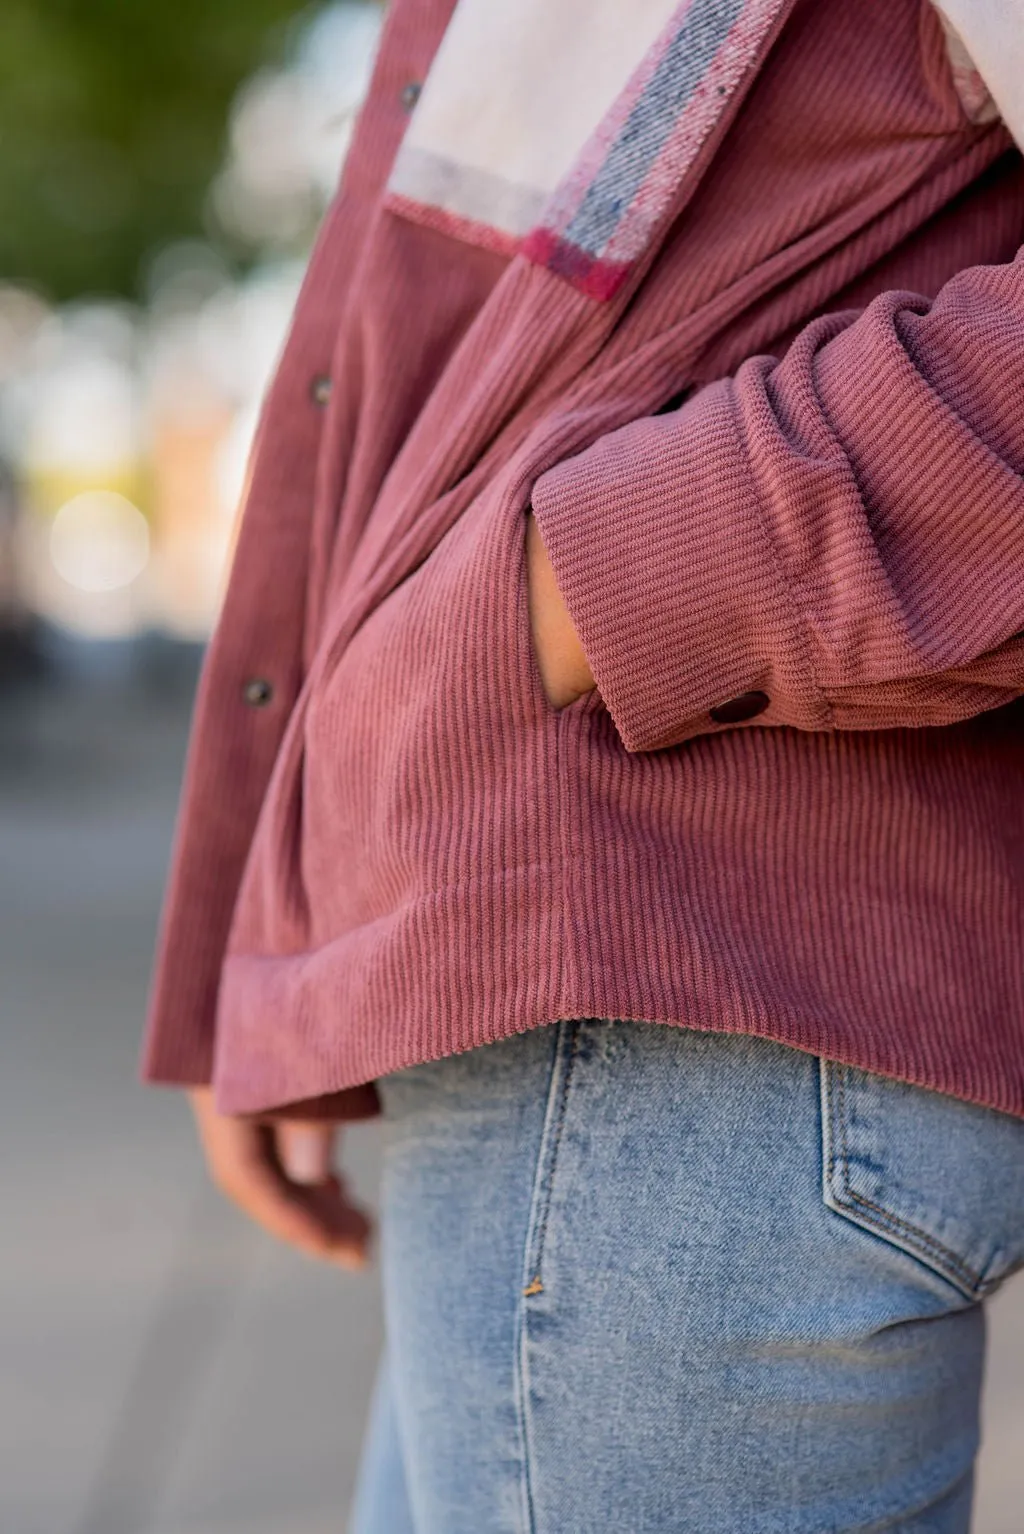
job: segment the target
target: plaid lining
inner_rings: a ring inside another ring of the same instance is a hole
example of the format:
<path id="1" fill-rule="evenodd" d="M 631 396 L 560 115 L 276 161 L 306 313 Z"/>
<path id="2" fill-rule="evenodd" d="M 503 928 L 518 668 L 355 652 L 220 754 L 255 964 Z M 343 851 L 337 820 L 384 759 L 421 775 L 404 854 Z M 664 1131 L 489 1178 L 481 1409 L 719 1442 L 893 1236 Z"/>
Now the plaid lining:
<path id="1" fill-rule="evenodd" d="M 759 65 L 772 36 L 796 0 L 681 0 L 659 37 L 601 121 L 568 174 L 544 204 L 537 224 L 519 240 L 513 232 L 521 214 L 531 217 L 530 201 L 537 194 L 493 176 L 410 149 L 399 155 L 387 204 L 395 210 L 460 238 L 506 254 L 520 253 L 596 300 L 613 299 L 677 209 L 687 175 L 742 84 Z M 940 9 L 955 84 L 968 115 L 976 122 L 990 122 L 999 112 L 959 36 Z M 448 184 L 458 185 L 463 205 L 445 211 L 443 193 Z M 512 207 L 505 233 L 497 227 L 493 210 Z"/>
<path id="2" fill-rule="evenodd" d="M 526 238 L 521 249 L 528 259 L 547 267 L 593 298 L 608 300 L 619 290 L 672 209 L 680 185 L 742 80 L 760 57 L 766 37 L 791 0 L 684 0 L 623 94 L 594 135 L 574 169 L 552 197 L 538 226 Z"/>

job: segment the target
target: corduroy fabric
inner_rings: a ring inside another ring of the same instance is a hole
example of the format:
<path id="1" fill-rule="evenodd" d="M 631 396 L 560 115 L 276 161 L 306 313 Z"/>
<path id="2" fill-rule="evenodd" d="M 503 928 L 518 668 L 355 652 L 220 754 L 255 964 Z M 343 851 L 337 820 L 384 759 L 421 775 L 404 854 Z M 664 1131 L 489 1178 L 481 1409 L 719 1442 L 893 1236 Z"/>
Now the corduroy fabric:
<path id="1" fill-rule="evenodd" d="M 465 245 L 380 206 L 402 127 L 401 89 L 427 68 L 451 7 L 397 0 L 338 203 L 322 235 L 262 423 L 232 581 L 202 682 L 147 1038 L 146 1077 L 181 1083 L 214 1080 L 224 1109 L 250 1112 L 304 1099 L 349 1118 L 373 1111 L 377 1075 L 566 1016 L 610 1016 L 757 1034 L 1024 1115 L 1024 688 L 1024 260 L 1024 173 L 1003 129 L 969 122 L 954 88 L 939 21 L 920 0 L 803 0 L 674 193 L 674 218 L 645 270 L 610 301 L 598 302 L 531 261 Z M 524 512 L 531 501 L 599 687 L 561 712 L 547 704 L 531 650 L 523 560 Z M 755 687 L 769 693 L 769 711 L 740 728 L 715 725 L 709 709 Z M 254 674 L 274 684 L 269 707 L 246 709 L 243 685 Z M 310 378 L 329 370 L 335 385 L 326 413 L 310 397 Z"/>

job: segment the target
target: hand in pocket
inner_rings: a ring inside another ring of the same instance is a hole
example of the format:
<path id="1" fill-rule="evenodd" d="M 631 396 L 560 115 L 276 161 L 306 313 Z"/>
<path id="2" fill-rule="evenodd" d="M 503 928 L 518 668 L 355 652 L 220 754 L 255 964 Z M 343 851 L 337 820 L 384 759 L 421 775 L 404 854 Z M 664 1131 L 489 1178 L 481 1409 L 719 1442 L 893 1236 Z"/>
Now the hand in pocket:
<path id="1" fill-rule="evenodd" d="M 564 707 L 595 686 L 595 680 L 572 619 L 558 586 L 553 569 L 534 516 L 527 511 L 526 545 L 525 552 L 531 634 L 534 651 L 544 690 L 553 708 Z"/>

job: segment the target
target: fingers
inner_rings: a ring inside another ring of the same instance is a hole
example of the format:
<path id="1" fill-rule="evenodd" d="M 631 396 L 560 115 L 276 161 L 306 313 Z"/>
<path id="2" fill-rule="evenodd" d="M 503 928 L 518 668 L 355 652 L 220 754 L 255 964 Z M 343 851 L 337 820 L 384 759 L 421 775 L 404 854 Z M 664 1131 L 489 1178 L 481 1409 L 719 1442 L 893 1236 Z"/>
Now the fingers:
<path id="1" fill-rule="evenodd" d="M 315 1185 L 324 1183 L 332 1173 L 336 1128 L 333 1123 L 285 1120 L 275 1124 L 276 1146 L 278 1159 L 284 1173 L 291 1182 L 296 1184 Z"/>
<path id="2" fill-rule="evenodd" d="M 366 1214 L 350 1200 L 343 1181 L 330 1170 L 337 1130 L 325 1124 L 294 1123 L 283 1136 L 280 1124 L 272 1126 L 217 1113 L 209 1088 L 189 1093 L 210 1175 L 222 1192 L 269 1234 L 310 1255 L 350 1268 L 365 1266 L 371 1224 Z"/>
<path id="3" fill-rule="evenodd" d="M 310 1256 L 333 1261 L 345 1267 L 354 1268 L 364 1266 L 370 1227 L 367 1217 L 347 1200 L 342 1184 L 335 1178 L 314 1188 L 293 1184 L 268 1159 L 237 1167 L 220 1181 L 221 1188 L 245 1213 L 271 1235 L 297 1248 Z"/>
<path id="4" fill-rule="evenodd" d="M 555 573 L 533 514 L 527 517 L 525 547 L 529 615 L 534 655 L 544 691 L 553 707 L 560 709 L 594 687 L 595 680 L 571 615 L 558 585 Z"/>

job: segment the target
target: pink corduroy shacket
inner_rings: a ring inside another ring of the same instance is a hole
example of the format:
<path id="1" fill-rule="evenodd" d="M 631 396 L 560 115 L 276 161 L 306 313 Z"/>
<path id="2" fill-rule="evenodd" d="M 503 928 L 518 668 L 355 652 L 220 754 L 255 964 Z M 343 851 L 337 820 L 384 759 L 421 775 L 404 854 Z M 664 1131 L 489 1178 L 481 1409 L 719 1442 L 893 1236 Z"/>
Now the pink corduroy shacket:
<path id="1" fill-rule="evenodd" d="M 940 20 L 927 0 L 751 0 L 731 8 L 707 2 L 697 85 L 672 96 L 680 11 L 531 232 L 514 239 L 388 183 L 452 10 L 452 0 L 395 0 L 339 194 L 322 230 L 259 431 L 232 577 L 201 685 L 145 1047 L 148 1080 L 215 1084 L 221 1109 L 245 1113 L 298 1102 L 351 1119 L 375 1111 L 375 1077 L 565 1017 L 608 1017 L 755 1034 L 1024 1116 L 1024 299 L 1024 168 L 1005 126 L 964 98 Z M 598 685 L 561 711 L 546 700 L 532 648 L 523 548 L 530 504 Z M 625 118 L 648 133 L 649 164 L 629 160 L 629 198 L 604 197 Z"/>

